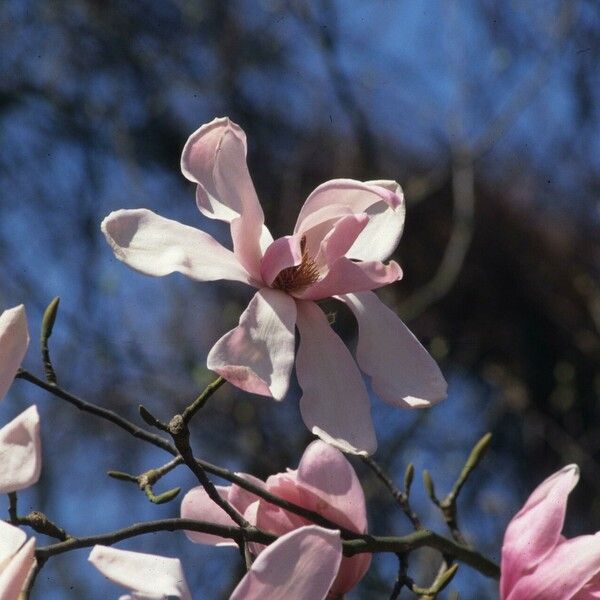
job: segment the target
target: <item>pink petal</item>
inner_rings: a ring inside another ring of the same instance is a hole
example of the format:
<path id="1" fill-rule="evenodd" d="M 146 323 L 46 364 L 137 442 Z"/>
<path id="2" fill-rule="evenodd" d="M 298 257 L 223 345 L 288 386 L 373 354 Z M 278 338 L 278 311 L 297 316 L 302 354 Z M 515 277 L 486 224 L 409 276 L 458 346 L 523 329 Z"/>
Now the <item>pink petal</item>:
<path id="1" fill-rule="evenodd" d="M 249 392 L 273 397 L 280 401 L 285 395 L 289 385 L 289 378 L 294 359 L 294 350 L 296 309 L 294 299 L 281 291 L 264 288 L 257 292 L 240 318 L 239 325 L 220 339 L 211 350 L 207 358 L 207 367 L 218 373 L 234 385 Z"/>
<path id="2" fill-rule="evenodd" d="M 333 263 L 325 277 L 302 292 L 294 296 L 307 300 L 319 300 L 337 295 L 370 290 L 385 286 L 398 280 L 402 277 L 402 271 L 397 263 L 393 261 L 386 265 L 377 261 L 357 263 L 343 257 Z"/>
<path id="3" fill-rule="evenodd" d="M 307 231 L 325 220 L 341 216 L 349 210 L 353 213 L 364 213 L 370 207 L 378 203 L 383 202 L 391 207 L 396 207 L 402 204 L 402 198 L 398 196 L 391 190 L 381 186 L 349 179 L 338 179 L 326 182 L 315 189 L 306 200 L 299 214 L 295 228 L 294 233 Z"/>
<path id="4" fill-rule="evenodd" d="M 318 600 L 325 598 L 335 578 L 342 556 L 342 548 L 339 532 L 329 530 L 314 526 L 307 526 L 284 535 L 262 552 L 231 595 L 230 600 L 303 600 L 307 599 Z"/>
<path id="5" fill-rule="evenodd" d="M 370 221 L 346 254 L 348 258 L 368 261 L 372 260 L 383 261 L 390 257 L 397 246 L 403 231 L 405 216 L 405 207 L 404 198 L 401 187 L 394 181 L 371 181 L 366 184 L 382 187 L 394 193 L 396 197 L 400 198 L 402 202 L 390 204 L 386 202 L 379 202 L 370 206 L 366 211 Z"/>
<path id="6" fill-rule="evenodd" d="M 41 446 L 39 434 L 39 416 L 36 406 L 31 406 L 0 430 L 0 493 L 11 493 L 29 487 L 38 481 L 41 470 Z"/>
<path id="7" fill-rule="evenodd" d="M 0 316 L 0 399 L 2 399 L 11 385 L 25 355 L 29 342 L 29 337 L 27 325 L 25 309 L 23 305 L 18 306 L 4 311 Z"/>
<path id="8" fill-rule="evenodd" d="M 364 533 L 367 528 L 366 503 L 362 487 L 352 466 L 340 451 L 320 440 L 316 440 L 307 447 L 301 459 L 295 478 L 298 486 L 309 491 L 320 499 L 315 502 L 315 507 L 307 507 L 358 533 Z"/>
<path id="9" fill-rule="evenodd" d="M 548 478 L 534 490 L 525 504 L 509 524 L 505 533 L 502 550 L 500 587 L 502 598 L 507 598 L 518 580 L 526 573 L 545 560 L 558 544 L 563 526 L 568 496 L 579 480 L 579 470 L 576 464 L 570 464 Z"/>
<path id="10" fill-rule="evenodd" d="M 87 559 L 106 577 L 110 580 L 137 593 L 159 596 L 171 596 L 184 600 L 192 600 L 179 559 L 117 549 L 108 546 L 96 545 Z"/>
<path id="11" fill-rule="evenodd" d="M 198 281 L 209 281 L 224 279 L 252 283 L 252 280 L 231 251 L 225 248 L 207 233 L 160 216 L 146 209 L 118 210 L 108 215 L 102 223 L 101 228 L 116 257 L 132 268 L 147 275 L 162 276 L 175 272 L 179 272 Z"/>
<path id="12" fill-rule="evenodd" d="M 0 573 L 4 569 L 9 560 L 13 557 L 25 542 L 27 538 L 26 532 L 0 519 Z"/>
<path id="13" fill-rule="evenodd" d="M 259 500 L 259 497 L 235 484 L 232 484 L 229 489 L 229 501 L 236 510 L 244 515 L 249 506 Z M 252 475 L 244 473 L 236 473 L 238 476 L 260 488 L 265 488 L 265 482 Z"/>
<path id="14" fill-rule="evenodd" d="M 339 297 L 353 312 L 357 320 L 359 329 L 356 355 L 358 364 L 362 371 L 370 376 L 373 389 L 379 397 L 390 404 L 407 408 L 420 408 L 425 407 L 446 398 L 447 384 L 438 366 L 426 350 L 393 311 L 383 304 L 373 292 L 363 292 L 358 294 L 350 294 Z"/>
<path id="15" fill-rule="evenodd" d="M 301 414 L 306 425 L 317 436 L 345 451 L 373 453 L 377 446 L 370 413 L 370 402 L 360 374 L 349 351 L 337 335 L 333 332 L 325 315 L 314 302 L 297 301 L 298 315 L 297 324 L 300 334 L 300 342 L 296 363 L 297 378 L 303 393 L 300 403 Z"/>
<path id="16" fill-rule="evenodd" d="M 27 580 L 29 574 L 35 563 L 35 538 L 30 538 L 9 561 L 8 563 L 0 566 L 0 600 L 16 600 L 23 589 Z"/>
<path id="17" fill-rule="evenodd" d="M 270 286 L 278 275 L 283 269 L 299 265 L 302 261 L 301 236 L 295 235 L 280 238 L 274 241 L 267 249 L 261 261 L 261 266 L 260 270 L 262 279 L 266 286 Z"/>
<path id="18" fill-rule="evenodd" d="M 260 240 L 263 236 L 263 243 L 272 241 L 263 230 L 264 216 L 251 179 L 246 162 L 247 147 L 245 134 L 241 128 L 227 118 L 220 118 L 202 126 L 190 136 L 184 147 L 181 160 L 182 173 L 190 180 L 198 183 L 197 194 L 197 204 L 200 211 L 208 217 L 231 222 L 234 251 L 240 262 L 253 277 L 259 278 L 259 262 L 262 254 Z"/>
<path id="19" fill-rule="evenodd" d="M 316 257 L 317 263 L 323 263 L 329 265 L 333 263 L 338 259 L 344 256 L 367 225 L 369 220 L 368 216 L 364 213 L 360 213 L 355 215 L 348 215 L 339 219 L 324 238 L 320 246 L 320 251 L 318 256 Z"/>
<path id="20" fill-rule="evenodd" d="M 198 520 L 232 527 L 236 526 L 235 522 L 231 519 L 227 513 L 214 502 L 208 495 L 202 486 L 197 486 L 189 491 L 184 497 L 181 504 L 181 518 Z M 185 531 L 186 535 L 192 542 L 220 546 L 236 546 L 235 542 L 231 539 L 194 531 Z M 220 496 L 225 500 L 229 500 L 229 495 L 231 490 L 231 486 L 215 486 Z"/>
<path id="21" fill-rule="evenodd" d="M 508 596 L 501 595 L 508 600 L 570 600 L 582 589 L 584 585 L 600 572 L 600 536 L 586 535 L 568 540 L 560 544 L 531 572 L 521 577 L 516 583 Z"/>

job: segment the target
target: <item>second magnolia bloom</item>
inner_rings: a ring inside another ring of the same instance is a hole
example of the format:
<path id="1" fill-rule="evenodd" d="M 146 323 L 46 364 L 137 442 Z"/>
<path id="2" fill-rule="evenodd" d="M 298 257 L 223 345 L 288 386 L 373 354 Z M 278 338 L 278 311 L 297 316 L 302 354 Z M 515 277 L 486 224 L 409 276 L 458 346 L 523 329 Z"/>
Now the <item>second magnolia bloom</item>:
<path id="1" fill-rule="evenodd" d="M 389 404 L 411 408 L 428 406 L 446 397 L 446 383 L 436 363 L 406 327 L 371 291 L 401 279 L 401 268 L 393 261 L 386 263 L 402 235 L 405 209 L 401 187 L 394 181 L 361 182 L 349 179 L 330 180 L 313 190 L 300 211 L 293 234 L 274 240 L 264 223 L 264 215 L 246 165 L 246 137 L 241 128 L 224 117 L 202 126 L 188 139 L 183 151 L 181 164 L 183 175 L 197 184 L 196 205 L 205 216 L 230 223 L 233 250 L 226 249 L 207 233 L 161 217 L 147 209 L 121 210 L 112 213 L 102 222 L 102 229 L 117 258 L 142 273 L 160 277 L 177 271 L 202 282 L 223 279 L 243 282 L 259 289 L 240 318 L 239 326 L 218 340 L 208 355 L 207 366 L 241 389 L 281 400 L 287 392 L 294 363 L 303 394 L 300 403 L 301 414 L 310 431 L 346 451 L 372 453 L 377 447 L 371 418 L 369 397 L 359 369 L 371 377 L 372 389 Z M 325 315 L 314 302 L 332 296 L 349 306 L 358 321 L 359 337 L 356 362 L 343 342 L 334 334 Z M 300 347 L 295 361 L 295 329 L 300 333 Z"/>
<path id="2" fill-rule="evenodd" d="M 241 475 L 256 485 L 281 498 L 317 513 L 346 529 L 361 534 L 367 531 L 366 505 L 363 490 L 353 468 L 340 451 L 321 441 L 315 441 L 305 450 L 297 470 L 291 470 L 271 476 L 264 482 L 250 475 Z M 218 488 L 220 494 L 252 524 L 263 530 L 279 535 L 310 525 L 310 521 L 267 502 L 235 485 Z M 227 514 L 211 500 L 202 487 L 195 487 L 183 498 L 181 509 L 181 517 L 231 525 L 235 525 Z M 359 554 L 352 557 L 343 557 L 329 594 L 334 597 L 341 596 L 355 586 L 368 570 L 371 560 L 370 554 Z M 233 541 L 202 533 L 187 532 L 188 537 L 194 542 L 217 545 L 234 545 Z M 254 544 L 253 551 L 260 554 L 264 548 Z"/>

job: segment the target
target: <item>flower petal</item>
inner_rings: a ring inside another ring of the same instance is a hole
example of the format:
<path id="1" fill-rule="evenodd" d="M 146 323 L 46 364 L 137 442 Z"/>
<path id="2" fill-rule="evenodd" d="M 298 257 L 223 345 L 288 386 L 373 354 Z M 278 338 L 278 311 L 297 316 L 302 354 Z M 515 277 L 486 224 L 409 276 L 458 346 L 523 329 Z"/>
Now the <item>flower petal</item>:
<path id="1" fill-rule="evenodd" d="M 353 213 L 364 213 L 370 207 L 378 203 L 382 202 L 391 207 L 398 207 L 403 203 L 403 199 L 397 195 L 394 191 L 381 186 L 349 179 L 337 179 L 326 182 L 315 189 L 306 200 L 300 212 L 293 233 L 304 232 L 326 220 L 341 216 L 349 210 Z"/>
<path id="2" fill-rule="evenodd" d="M 298 315 L 297 324 L 300 334 L 300 342 L 296 363 L 297 378 L 303 393 L 300 403 L 302 418 L 309 429 L 317 436 L 347 452 L 374 452 L 377 444 L 370 414 L 370 403 L 362 378 L 350 353 L 339 337 L 333 332 L 325 315 L 315 303 L 306 301 L 297 301 Z"/>
<path id="3" fill-rule="evenodd" d="M 579 480 L 579 470 L 576 464 L 571 464 L 549 477 L 536 488 L 519 512 L 513 518 L 506 529 L 502 549 L 500 590 L 502 598 L 507 598 L 517 581 L 543 561 L 555 548 L 559 542 L 567 505 L 568 496 Z"/>
<path id="4" fill-rule="evenodd" d="M 352 466 L 339 450 L 320 440 L 316 440 L 311 443 L 304 452 L 295 475 L 297 485 L 319 497 L 320 501 L 313 507 L 307 507 L 358 533 L 364 533 L 367 528 L 366 504 L 363 489 Z M 325 502 L 327 506 L 327 512 L 323 512 L 322 507 Z M 339 520 L 338 516 L 343 516 L 344 522 Z"/>
<path id="5" fill-rule="evenodd" d="M 508 600 L 545 600 L 551 598 L 555 600 L 571 600 L 583 587 L 590 580 L 600 572 L 600 536 L 594 535 L 584 535 L 562 542 L 531 572 L 526 574 L 518 580 L 508 596 L 501 595 Z"/>
<path id="6" fill-rule="evenodd" d="M 325 598 L 336 576 L 342 556 L 342 548 L 339 532 L 315 526 L 307 526 L 291 532 L 281 537 L 260 554 L 232 594 L 229 600 L 303 600 L 307 598 L 318 600 Z"/>
<path id="7" fill-rule="evenodd" d="M 236 525 L 229 515 L 210 498 L 202 486 L 198 486 L 191 489 L 184 497 L 181 503 L 181 518 L 198 520 L 232 527 Z M 185 530 L 186 535 L 191 542 L 220 546 L 234 546 L 237 544 L 233 540 L 201 532 L 191 531 Z M 231 490 L 231 486 L 215 486 L 220 496 L 224 499 L 229 501 L 229 495 Z"/>
<path id="8" fill-rule="evenodd" d="M 357 319 L 359 331 L 356 355 L 358 364 L 362 371 L 370 376 L 373 389 L 380 398 L 393 405 L 409 408 L 418 408 L 425 407 L 446 398 L 447 384 L 438 366 L 429 354 L 394 312 L 384 305 L 373 292 L 364 292 L 356 294 L 349 294 L 339 297 L 352 311 Z"/>
<path id="9" fill-rule="evenodd" d="M 324 238 L 320 245 L 320 251 L 316 258 L 317 263 L 332 264 L 338 259 L 344 256 L 367 225 L 369 220 L 368 216 L 362 212 L 358 214 L 348 215 L 339 219 Z"/>
<path id="10" fill-rule="evenodd" d="M 207 367 L 218 373 L 234 385 L 249 392 L 273 397 L 279 401 L 284 397 L 289 386 L 289 378 L 294 359 L 294 349 L 296 310 L 295 302 L 291 297 L 281 291 L 264 288 L 257 292 L 240 318 L 239 325 L 220 339 L 211 350 L 207 358 Z"/>
<path id="11" fill-rule="evenodd" d="M 296 235 L 285 236 L 274 241 L 267 249 L 261 261 L 261 277 L 266 286 L 270 286 L 280 272 L 284 269 L 299 265 L 302 260 L 301 236 Z"/>
<path id="12" fill-rule="evenodd" d="M 36 406 L 31 406 L 0 430 L 0 493 L 11 493 L 29 487 L 38 481 L 41 470 L 41 446 L 39 434 L 39 416 Z"/>
<path id="13" fill-rule="evenodd" d="M 29 574 L 35 563 L 35 538 L 30 538 L 12 558 L 0 573 L 0 599 L 5 600 L 16 600 L 25 586 Z"/>
<path id="14" fill-rule="evenodd" d="M 107 546 L 95 545 L 88 559 L 105 577 L 118 584 L 142 594 L 171 596 L 184 600 L 192 600 L 179 559 L 117 549 Z"/>
<path id="15" fill-rule="evenodd" d="M 108 215 L 102 223 L 101 228 L 116 257 L 132 268 L 142 273 L 153 276 L 163 276 L 175 272 L 179 272 L 198 281 L 211 281 L 221 279 L 227 279 L 252 284 L 252 280 L 231 251 L 225 248 L 207 233 L 160 216 L 147 209 L 135 209 L 133 210 L 118 210 Z"/>
<path id="16" fill-rule="evenodd" d="M 29 342 L 29 337 L 27 325 L 25 309 L 23 305 L 18 306 L 4 311 L 0 316 L 0 399 L 2 399 L 11 385 L 25 355 Z"/>
<path id="17" fill-rule="evenodd" d="M 231 222 L 234 245 L 234 252 L 242 264 L 254 277 L 258 277 L 259 262 L 262 253 L 260 239 L 266 235 L 263 230 L 264 216 L 250 176 L 246 162 L 247 147 L 245 134 L 241 128 L 227 118 L 220 118 L 202 126 L 190 136 L 184 147 L 181 160 L 181 166 L 184 176 L 198 184 L 197 193 L 197 204 L 200 211 L 208 217 Z"/>
<path id="18" fill-rule="evenodd" d="M 390 204 L 386 202 L 379 202 L 370 206 L 366 211 L 369 221 L 363 232 L 359 236 L 346 254 L 348 258 L 360 260 L 373 260 L 384 261 L 393 253 L 402 235 L 405 218 L 405 206 L 403 193 L 401 187 L 394 181 L 368 181 L 367 184 L 382 187 L 394 193 L 396 197 L 402 199 L 401 203 Z"/>
<path id="19" fill-rule="evenodd" d="M 14 556 L 24 543 L 27 538 L 27 534 L 22 530 L 0 519 L 0 573 L 4 569 L 9 560 Z"/>
<path id="20" fill-rule="evenodd" d="M 325 277 L 305 290 L 294 295 L 299 298 L 307 300 L 318 300 L 331 297 L 336 295 L 370 290 L 385 286 L 398 280 L 402 277 L 402 270 L 395 261 L 390 261 L 387 265 L 379 261 L 363 262 L 355 262 L 343 257 L 333 263 Z"/>

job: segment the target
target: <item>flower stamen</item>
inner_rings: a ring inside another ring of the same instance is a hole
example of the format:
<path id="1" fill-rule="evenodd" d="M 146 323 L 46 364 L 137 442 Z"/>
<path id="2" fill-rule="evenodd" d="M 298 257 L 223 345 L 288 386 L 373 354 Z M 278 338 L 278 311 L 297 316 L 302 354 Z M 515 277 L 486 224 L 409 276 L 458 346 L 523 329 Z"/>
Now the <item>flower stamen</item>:
<path id="1" fill-rule="evenodd" d="M 289 293 L 302 291 L 319 280 L 320 274 L 319 270 L 314 259 L 309 256 L 306 250 L 306 238 L 304 235 L 301 239 L 300 245 L 302 256 L 301 262 L 299 265 L 286 268 L 279 273 L 273 282 L 272 287 Z"/>

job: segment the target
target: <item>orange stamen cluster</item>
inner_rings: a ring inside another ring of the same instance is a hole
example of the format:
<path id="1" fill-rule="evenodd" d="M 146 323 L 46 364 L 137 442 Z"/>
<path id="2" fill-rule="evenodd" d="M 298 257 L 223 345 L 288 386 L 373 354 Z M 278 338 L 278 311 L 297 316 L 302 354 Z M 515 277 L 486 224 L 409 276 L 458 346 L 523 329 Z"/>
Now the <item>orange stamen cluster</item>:
<path id="1" fill-rule="evenodd" d="M 301 262 L 299 265 L 282 269 L 273 282 L 272 287 L 289 293 L 302 291 L 312 284 L 318 281 L 320 275 L 319 270 L 314 260 L 310 257 L 306 251 L 306 239 L 303 235 L 300 245 L 302 256 Z"/>

